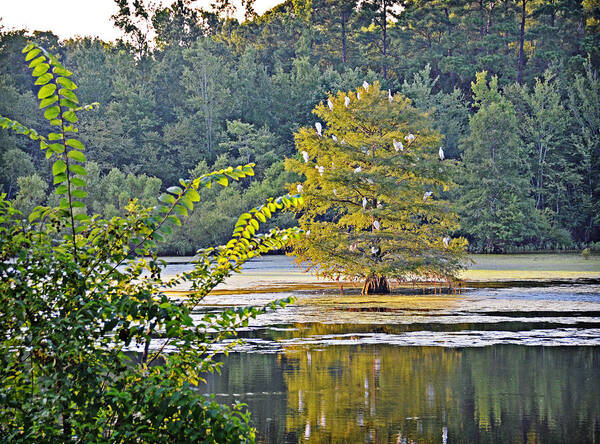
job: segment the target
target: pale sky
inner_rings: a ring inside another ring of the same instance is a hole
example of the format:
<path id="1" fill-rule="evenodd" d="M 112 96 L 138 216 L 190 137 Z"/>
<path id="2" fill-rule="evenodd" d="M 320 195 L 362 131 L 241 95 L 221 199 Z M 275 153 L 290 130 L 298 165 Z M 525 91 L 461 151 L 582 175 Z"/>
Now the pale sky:
<path id="1" fill-rule="evenodd" d="M 120 31 L 113 27 L 110 17 L 118 10 L 113 0 L 0 0 L 0 25 L 6 30 L 23 29 L 45 31 L 52 31 L 62 39 L 78 36 L 97 36 L 105 40 L 113 40 L 120 36 Z M 260 14 L 284 0 L 255 0 L 255 10 Z M 209 5 L 212 0 L 196 0 L 195 6 Z M 170 0 L 163 0 L 162 3 L 169 4 Z"/>

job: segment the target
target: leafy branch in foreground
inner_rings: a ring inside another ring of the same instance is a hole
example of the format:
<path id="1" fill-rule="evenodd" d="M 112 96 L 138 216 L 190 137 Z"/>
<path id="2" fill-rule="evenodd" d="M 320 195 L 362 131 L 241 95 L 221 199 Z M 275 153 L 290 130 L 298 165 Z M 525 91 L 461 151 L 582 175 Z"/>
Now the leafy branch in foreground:
<path id="1" fill-rule="evenodd" d="M 51 161 L 56 193 L 63 196 L 57 207 L 37 207 L 26 222 L 4 195 L 0 196 L 0 342 L 0 440 L 15 442 L 253 442 L 255 432 L 249 425 L 249 415 L 238 405 L 228 409 L 202 397 L 193 387 L 202 381 L 202 374 L 219 368 L 212 358 L 215 353 L 228 350 L 236 344 L 237 330 L 261 313 L 286 305 L 290 300 L 275 301 L 263 307 L 241 307 L 216 313 L 193 312 L 205 296 L 249 259 L 275 248 L 283 248 L 289 239 L 299 236 L 297 228 L 258 233 L 259 227 L 276 212 L 301 205 L 303 197 L 288 195 L 270 201 L 241 215 L 230 241 L 224 246 L 198 251 L 191 270 L 169 277 L 162 277 L 166 264 L 157 257 L 156 248 L 170 230 L 199 205 L 201 187 L 222 186 L 254 174 L 253 164 L 227 168 L 194 178 L 182 179 L 158 198 L 160 204 L 152 208 L 141 208 L 135 200 L 126 205 L 126 215 L 108 220 L 99 215 L 87 215 L 83 200 L 86 196 L 84 144 L 75 137 L 78 111 L 88 107 L 79 106 L 70 72 L 53 56 L 37 46 L 28 45 L 24 52 L 39 86 L 40 107 L 55 130 L 45 135 L 0 115 L 0 126 L 40 141 L 40 147 Z M 176 287 L 189 289 L 188 297 L 174 300 L 167 292 Z"/>

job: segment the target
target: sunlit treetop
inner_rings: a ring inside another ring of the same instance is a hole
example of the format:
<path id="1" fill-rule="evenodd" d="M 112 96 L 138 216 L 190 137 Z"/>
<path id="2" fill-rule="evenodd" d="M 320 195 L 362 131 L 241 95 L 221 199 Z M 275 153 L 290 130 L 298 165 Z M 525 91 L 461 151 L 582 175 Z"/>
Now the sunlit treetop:
<path id="1" fill-rule="evenodd" d="M 323 276 L 366 280 L 365 292 L 372 279 L 391 278 L 404 280 L 419 277 L 446 279 L 453 277 L 461 267 L 466 243 L 464 239 L 451 239 L 451 233 L 458 229 L 458 220 L 444 194 L 455 185 L 451 178 L 456 164 L 443 158 L 442 136 L 431 128 L 428 116 L 411 107 L 410 100 L 400 94 L 392 95 L 390 91 L 382 91 L 378 83 L 370 85 L 365 82 L 362 87 L 346 93 L 341 92 L 315 107 L 313 111 L 317 118 L 314 127 L 302 128 L 294 135 L 300 157 L 287 160 L 287 168 L 306 177 L 301 189 L 306 200 L 298 221 L 307 234 L 295 242 L 295 253 L 300 261 L 305 261 Z"/>

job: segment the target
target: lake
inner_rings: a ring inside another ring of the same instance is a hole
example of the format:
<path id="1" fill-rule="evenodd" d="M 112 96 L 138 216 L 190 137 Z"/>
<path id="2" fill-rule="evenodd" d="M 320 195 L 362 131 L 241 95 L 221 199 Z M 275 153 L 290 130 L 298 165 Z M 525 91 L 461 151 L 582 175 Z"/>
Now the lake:
<path id="1" fill-rule="evenodd" d="M 468 288 L 463 294 L 410 294 L 363 297 L 350 290 L 339 296 L 333 288 L 296 269 L 287 258 L 269 256 L 249 263 L 245 271 L 208 298 L 200 311 L 217 310 L 225 306 L 257 304 L 292 295 L 298 303 L 260 317 L 240 333 L 247 342 L 224 360 L 222 375 L 206 375 L 207 384 L 200 389 L 223 403 L 246 402 L 261 442 L 279 443 L 314 442 L 434 443 L 472 442 L 551 443 L 600 443 L 600 288 L 597 263 L 582 262 L 584 269 L 563 258 L 550 258 L 542 256 L 525 273 L 540 273 L 542 280 L 550 272 L 552 281 L 529 282 L 526 286 L 509 282 L 495 287 Z M 509 258 L 484 258 L 475 269 L 483 277 L 486 269 L 510 271 L 515 276 L 524 269 L 509 265 Z M 168 272 L 182 271 L 187 264 L 170 264 Z M 572 277 L 590 279 L 584 285 Z"/>

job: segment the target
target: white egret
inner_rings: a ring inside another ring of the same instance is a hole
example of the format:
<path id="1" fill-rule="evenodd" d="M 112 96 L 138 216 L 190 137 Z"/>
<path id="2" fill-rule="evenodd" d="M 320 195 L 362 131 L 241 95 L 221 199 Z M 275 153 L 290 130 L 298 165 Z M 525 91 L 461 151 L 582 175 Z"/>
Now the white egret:
<path id="1" fill-rule="evenodd" d="M 349 246 L 349 250 L 352 252 L 356 251 L 358 247 L 357 243 L 355 242 L 353 243 Z"/>
<path id="2" fill-rule="evenodd" d="M 343 145 L 347 144 L 346 143 L 345 139 L 342 139 L 340 143 Z"/>
<path id="3" fill-rule="evenodd" d="M 305 234 L 307 235 L 305 236 L 309 236 L 311 232 L 310 230 L 307 230 Z"/>
<path id="4" fill-rule="evenodd" d="M 348 107 L 350 103 L 350 98 L 347 96 L 345 96 L 344 103 L 345 103 L 345 107 Z"/>
<path id="5" fill-rule="evenodd" d="M 363 87 L 368 93 L 369 87 L 369 83 L 365 81 L 364 81 L 362 87 L 363 85 Z"/>
<path id="6" fill-rule="evenodd" d="M 317 170 L 322 177 L 324 172 L 324 167 L 322 166 L 317 166 L 319 165 L 315 166 L 315 170 L 316 168 Z"/>
<path id="7" fill-rule="evenodd" d="M 388 89 L 388 99 L 391 104 L 393 101 L 393 97 L 390 89 Z"/>
<path id="8" fill-rule="evenodd" d="M 319 137 L 322 137 L 322 126 L 320 122 L 316 122 L 315 125 L 316 130 Z"/>
<path id="9" fill-rule="evenodd" d="M 335 134 L 332 134 L 331 137 L 334 141 L 334 142 L 338 142 L 338 139 Z"/>
<path id="10" fill-rule="evenodd" d="M 333 111 L 334 106 L 332 101 L 330 100 L 332 99 L 328 99 L 327 102 L 328 106 L 331 111 Z"/>
<path id="11" fill-rule="evenodd" d="M 335 188 L 332 190 L 334 195 L 337 196 L 337 191 Z"/>
<path id="12" fill-rule="evenodd" d="M 360 166 L 354 169 L 354 173 L 358 173 L 362 171 L 362 169 Z"/>
<path id="13" fill-rule="evenodd" d="M 395 149 L 396 152 L 403 151 L 404 147 L 402 143 L 403 142 L 397 141 L 395 140 L 397 139 L 393 139 L 393 145 Z"/>
<path id="14" fill-rule="evenodd" d="M 423 201 L 426 201 L 431 195 L 432 197 L 433 192 L 432 191 L 428 191 L 426 192 L 425 192 L 423 197 Z"/>
<path id="15" fill-rule="evenodd" d="M 443 238 L 443 243 L 446 248 L 450 247 L 449 246 L 449 243 L 451 239 L 451 238 L 447 236 Z"/>
<path id="16" fill-rule="evenodd" d="M 368 178 L 367 181 L 371 186 L 373 183 L 374 183 L 372 179 Z"/>
<path id="17" fill-rule="evenodd" d="M 440 147 L 438 152 L 440 160 L 443 161 L 445 159 L 445 155 L 444 152 L 443 147 Z"/>
<path id="18" fill-rule="evenodd" d="M 405 140 L 406 140 L 410 143 L 411 143 L 415 140 L 415 136 L 411 133 L 406 136 L 405 135 Z"/>
<path id="19" fill-rule="evenodd" d="M 360 92 L 357 92 L 356 94 L 357 100 L 360 100 Z"/>
<path id="20" fill-rule="evenodd" d="M 377 201 L 377 207 L 378 209 L 382 208 L 382 204 L 381 201 Z"/>
<path id="21" fill-rule="evenodd" d="M 375 230 L 380 230 L 380 222 L 377 220 L 376 219 L 373 223 L 373 228 L 374 226 Z"/>
<path id="22" fill-rule="evenodd" d="M 307 151 L 302 151 L 302 155 L 305 163 L 307 163 L 309 160 L 309 155 Z"/>
<path id="23" fill-rule="evenodd" d="M 379 254 L 380 250 L 378 247 L 374 246 L 372 246 L 371 249 L 371 253 L 375 255 L 378 254 Z"/>
<path id="24" fill-rule="evenodd" d="M 368 202 L 366 198 L 367 197 L 363 197 L 362 203 L 363 209 L 366 209 Z"/>
<path id="25" fill-rule="evenodd" d="M 299 184 L 297 186 L 297 191 L 298 193 L 302 193 L 303 189 L 303 185 Z"/>

